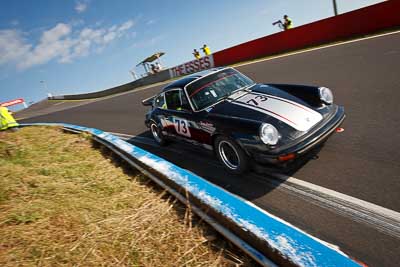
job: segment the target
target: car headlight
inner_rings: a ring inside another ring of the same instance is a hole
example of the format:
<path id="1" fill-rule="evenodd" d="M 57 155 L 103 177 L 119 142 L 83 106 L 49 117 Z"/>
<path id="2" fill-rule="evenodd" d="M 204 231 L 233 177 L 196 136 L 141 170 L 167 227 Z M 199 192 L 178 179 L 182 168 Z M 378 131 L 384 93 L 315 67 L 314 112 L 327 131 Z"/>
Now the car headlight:
<path id="1" fill-rule="evenodd" d="M 319 87 L 319 94 L 321 101 L 327 104 L 332 104 L 333 102 L 333 95 L 330 89 L 325 87 Z"/>
<path id="2" fill-rule="evenodd" d="M 267 123 L 263 123 L 260 128 L 260 137 L 261 139 L 264 143 L 269 145 L 273 145 L 277 144 L 280 137 L 278 130 L 272 125 Z"/>

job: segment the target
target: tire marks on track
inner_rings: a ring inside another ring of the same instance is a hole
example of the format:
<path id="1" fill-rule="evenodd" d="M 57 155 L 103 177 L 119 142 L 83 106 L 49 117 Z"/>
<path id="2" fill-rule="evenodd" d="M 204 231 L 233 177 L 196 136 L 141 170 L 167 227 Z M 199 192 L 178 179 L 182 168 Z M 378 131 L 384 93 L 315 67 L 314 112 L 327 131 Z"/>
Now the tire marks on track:
<path id="1" fill-rule="evenodd" d="M 272 174 L 273 179 L 267 177 L 267 178 L 257 175 L 259 179 L 262 179 L 274 186 L 306 201 L 327 209 L 341 215 L 349 218 L 354 221 L 364 224 L 390 236 L 400 239 L 400 213 L 344 194 L 313 184 L 291 177 L 279 174 Z"/>

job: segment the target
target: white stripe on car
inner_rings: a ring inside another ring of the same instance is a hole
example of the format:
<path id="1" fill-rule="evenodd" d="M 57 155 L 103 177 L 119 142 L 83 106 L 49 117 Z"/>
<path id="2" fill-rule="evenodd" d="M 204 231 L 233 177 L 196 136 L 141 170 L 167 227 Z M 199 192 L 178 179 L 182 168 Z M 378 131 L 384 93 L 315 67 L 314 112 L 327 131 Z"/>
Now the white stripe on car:
<path id="1" fill-rule="evenodd" d="M 265 94 L 260 94 L 252 92 L 240 97 L 231 103 L 258 111 L 268 115 L 277 119 L 287 124 L 295 129 L 299 131 L 307 131 L 323 119 L 322 115 L 319 113 L 305 106 L 295 102 L 285 99 Z"/>

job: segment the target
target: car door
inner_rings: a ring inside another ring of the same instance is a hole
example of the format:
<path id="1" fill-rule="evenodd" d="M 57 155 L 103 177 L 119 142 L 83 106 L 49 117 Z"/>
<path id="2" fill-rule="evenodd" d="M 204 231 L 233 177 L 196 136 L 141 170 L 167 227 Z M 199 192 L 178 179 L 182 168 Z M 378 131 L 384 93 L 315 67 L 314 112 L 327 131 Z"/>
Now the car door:
<path id="1" fill-rule="evenodd" d="M 202 119 L 204 114 L 202 113 L 197 113 L 193 112 L 191 108 L 187 99 L 182 90 L 183 89 L 172 89 L 166 92 L 165 93 L 165 97 L 167 108 L 165 111 L 167 115 L 169 124 L 173 124 L 173 128 L 170 128 L 176 138 L 188 142 L 195 144 L 202 144 L 209 143 L 210 133 L 205 132 L 199 125 L 199 123 Z"/>
<path id="2" fill-rule="evenodd" d="M 175 132 L 173 130 L 174 126 L 172 122 L 169 121 L 168 116 L 168 112 L 167 105 L 165 99 L 165 93 L 163 92 L 154 98 L 153 106 L 154 104 L 154 109 L 152 112 L 152 120 L 154 120 L 157 124 L 165 136 L 173 137 L 175 136 Z"/>

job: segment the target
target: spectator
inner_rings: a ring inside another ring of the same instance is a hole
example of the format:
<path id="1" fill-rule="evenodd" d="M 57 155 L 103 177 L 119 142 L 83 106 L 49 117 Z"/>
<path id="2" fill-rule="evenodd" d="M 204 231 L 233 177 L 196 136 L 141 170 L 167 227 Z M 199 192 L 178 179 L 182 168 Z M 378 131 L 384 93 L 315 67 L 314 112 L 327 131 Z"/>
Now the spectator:
<path id="1" fill-rule="evenodd" d="M 293 26 L 292 20 L 286 15 L 284 15 L 284 21 L 283 26 L 285 31 L 286 30 L 291 29 Z"/>
<path id="2" fill-rule="evenodd" d="M 210 49 L 205 43 L 204 46 L 201 48 L 206 56 L 210 55 L 211 54 Z"/>
<path id="3" fill-rule="evenodd" d="M 196 59 L 200 59 L 201 57 L 200 52 L 199 54 L 199 50 L 198 52 L 195 48 L 193 54 Z"/>
<path id="4" fill-rule="evenodd" d="M 7 130 L 7 129 L 14 130 L 14 131 L 17 130 L 19 125 L 15 120 L 12 115 L 10 111 L 5 107 L 0 106 L 0 131 Z"/>
<path id="5" fill-rule="evenodd" d="M 162 67 L 160 63 L 158 62 L 155 63 L 156 67 L 156 68 L 158 72 L 162 70 Z"/>
<path id="6" fill-rule="evenodd" d="M 158 70 L 155 64 L 151 64 L 151 68 L 152 74 L 154 74 L 158 72 Z"/>

